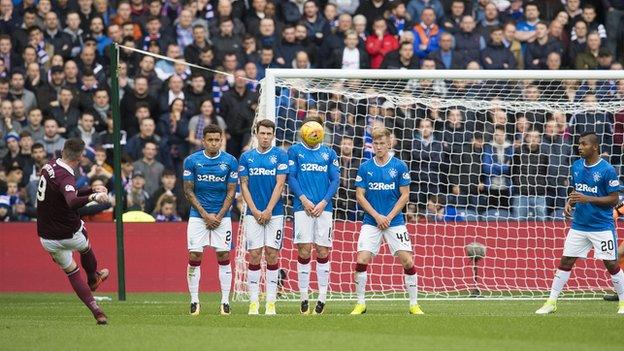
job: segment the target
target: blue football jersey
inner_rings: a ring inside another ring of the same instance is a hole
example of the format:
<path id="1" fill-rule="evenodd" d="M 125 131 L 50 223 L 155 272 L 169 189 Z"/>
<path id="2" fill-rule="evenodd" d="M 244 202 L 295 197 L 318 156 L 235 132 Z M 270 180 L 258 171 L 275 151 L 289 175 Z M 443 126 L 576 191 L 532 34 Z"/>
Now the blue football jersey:
<path id="1" fill-rule="evenodd" d="M 258 149 L 253 149 L 243 153 L 240 158 L 238 171 L 239 177 L 248 177 L 248 188 L 252 196 L 255 205 L 259 211 L 265 210 L 269 202 L 277 182 L 276 175 L 288 174 L 288 157 L 285 151 L 276 147 L 273 147 L 262 154 Z M 281 196 L 272 212 L 272 216 L 284 215 L 283 202 Z M 248 207 L 246 214 L 251 215 L 251 211 Z"/>
<path id="2" fill-rule="evenodd" d="M 400 191 L 400 187 L 405 186 L 409 186 L 411 181 L 410 172 L 405 162 L 402 161 L 392 156 L 384 165 L 378 165 L 374 157 L 362 164 L 358 170 L 356 178 L 355 187 L 365 188 L 365 198 L 378 213 L 382 215 L 387 215 L 391 212 L 401 195 Z M 396 226 L 405 224 L 404 214 L 400 213 L 392 219 L 390 226 Z M 377 222 L 370 214 L 365 212 L 362 223 L 377 226 Z"/>
<path id="3" fill-rule="evenodd" d="M 602 159 L 596 164 L 591 166 L 587 166 L 584 160 L 581 159 L 574 162 L 571 168 L 571 183 L 576 192 L 582 193 L 587 196 L 602 197 L 614 192 L 619 192 L 620 188 L 618 177 L 615 170 L 611 164 Z M 613 217 L 613 207 L 603 207 L 588 203 L 575 203 L 572 224 L 572 228 L 583 231 L 602 231 L 615 229 Z"/>
<path id="4" fill-rule="evenodd" d="M 325 211 L 333 211 L 333 205 L 331 199 L 335 193 L 327 194 L 330 187 L 330 178 L 339 179 L 340 176 L 339 165 L 336 153 L 333 149 L 325 145 L 320 145 L 313 149 L 306 146 L 301 142 L 290 147 L 288 151 L 289 167 L 290 176 L 295 176 L 299 183 L 302 192 L 312 203 L 317 204 L 323 200 L 329 198 Z M 294 200 L 294 211 L 304 211 L 303 207 L 299 198 L 295 195 Z"/>
<path id="5" fill-rule="evenodd" d="M 236 159 L 231 155 L 221 150 L 215 157 L 209 157 L 204 153 L 203 149 L 190 155 L 185 159 L 184 164 L 183 181 L 194 181 L 194 193 L 200 204 L 208 213 L 215 214 L 220 211 L 224 203 L 227 191 L 227 187 L 229 183 L 237 183 L 238 177 L 237 171 L 238 167 Z M 197 210 L 191 205 L 190 217 L 202 218 Z M 230 213 L 229 208 L 224 217 L 229 217 Z"/>

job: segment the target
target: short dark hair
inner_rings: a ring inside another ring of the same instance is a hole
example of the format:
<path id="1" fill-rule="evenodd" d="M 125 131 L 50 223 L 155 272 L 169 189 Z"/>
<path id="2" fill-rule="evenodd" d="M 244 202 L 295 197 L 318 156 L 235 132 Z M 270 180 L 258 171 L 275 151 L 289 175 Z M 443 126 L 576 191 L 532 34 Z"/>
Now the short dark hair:
<path id="1" fill-rule="evenodd" d="M 210 124 L 205 127 L 204 127 L 202 135 L 205 137 L 208 134 L 216 133 L 221 134 L 223 133 L 223 130 L 218 125 L 214 124 Z"/>
<path id="2" fill-rule="evenodd" d="M 530 6 L 535 6 L 538 10 L 539 12 L 539 7 L 537 3 L 538 2 L 531 1 L 527 2 L 524 6 L 524 10 L 526 11 L 526 9 Z"/>
<path id="3" fill-rule="evenodd" d="M 590 142 L 595 145 L 599 145 L 600 143 L 600 141 L 598 135 L 593 131 L 584 131 L 580 136 L 580 138 L 589 137 Z"/>
<path id="4" fill-rule="evenodd" d="M 276 128 L 276 124 L 272 121 L 268 119 L 263 119 L 256 123 L 255 130 L 256 134 L 259 130 L 259 127 L 263 127 L 272 129 L 274 132 Z"/>
<path id="5" fill-rule="evenodd" d="M 31 133 L 28 131 L 24 130 L 19 133 L 19 135 L 20 139 L 26 137 L 32 137 Z"/>
<path id="6" fill-rule="evenodd" d="M 45 149 L 44 145 L 42 143 L 38 142 L 32 145 L 31 150 L 40 149 L 38 148 Z"/>
<path id="7" fill-rule="evenodd" d="M 70 160 L 79 160 L 83 153 L 85 148 L 85 144 L 83 140 L 79 138 L 71 138 L 66 141 L 64 145 L 62 150 L 62 154 L 63 158 Z"/>
<path id="8" fill-rule="evenodd" d="M 165 169 L 162 174 L 161 177 L 173 176 L 176 177 L 176 174 L 174 170 L 169 169 Z"/>

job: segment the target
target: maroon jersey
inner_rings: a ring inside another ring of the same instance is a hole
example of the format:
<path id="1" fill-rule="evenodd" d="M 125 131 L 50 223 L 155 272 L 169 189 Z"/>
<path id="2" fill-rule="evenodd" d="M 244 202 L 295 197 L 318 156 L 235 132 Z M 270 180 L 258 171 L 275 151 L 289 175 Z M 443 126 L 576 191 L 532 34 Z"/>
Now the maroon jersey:
<path id="1" fill-rule="evenodd" d="M 80 229 L 82 223 L 76 210 L 89 202 L 88 197 L 92 192 L 89 188 L 78 190 L 76 188 L 74 170 L 61 159 L 57 159 L 51 161 L 44 165 L 41 171 L 41 175 L 37 190 L 37 226 L 38 234 L 41 238 L 53 240 L 59 240 L 72 238 L 74 233 Z"/>

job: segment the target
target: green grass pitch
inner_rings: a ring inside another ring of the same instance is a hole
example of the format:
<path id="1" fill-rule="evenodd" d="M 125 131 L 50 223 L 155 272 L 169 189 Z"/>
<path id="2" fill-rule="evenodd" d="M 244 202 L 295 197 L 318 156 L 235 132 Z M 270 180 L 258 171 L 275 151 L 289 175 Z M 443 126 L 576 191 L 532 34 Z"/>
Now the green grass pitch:
<path id="1" fill-rule="evenodd" d="M 372 301 L 368 303 L 368 313 L 361 316 L 349 316 L 353 302 L 328 302 L 326 314 L 321 316 L 299 316 L 297 303 L 278 301 L 278 316 L 247 316 L 247 303 L 237 302 L 232 303 L 233 316 L 218 316 L 218 296 L 214 294 L 202 294 L 202 314 L 196 318 L 188 315 L 187 294 L 130 294 L 126 302 L 101 302 L 109 318 L 109 326 L 97 326 L 88 311 L 73 294 L 0 294 L 0 350 L 124 350 L 303 350 L 461 350 L 601 350 L 624 350 L 624 317 L 616 314 L 617 304 L 595 300 L 571 301 L 561 300 L 558 305 L 559 311 L 553 315 L 537 316 L 533 314 L 543 301 L 493 301 L 483 300 L 461 301 L 420 301 L 426 316 L 408 316 L 406 301 Z"/>

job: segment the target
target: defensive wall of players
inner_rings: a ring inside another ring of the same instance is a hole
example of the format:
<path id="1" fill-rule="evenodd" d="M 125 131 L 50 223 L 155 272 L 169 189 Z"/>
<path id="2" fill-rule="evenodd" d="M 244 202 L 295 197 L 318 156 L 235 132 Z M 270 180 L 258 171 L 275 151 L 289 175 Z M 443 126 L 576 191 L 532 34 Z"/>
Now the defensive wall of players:
<path id="1" fill-rule="evenodd" d="M 408 224 L 414 245 L 415 261 L 421 291 L 433 291 L 434 287 L 453 286 L 464 291 L 470 288 L 471 264 L 464 251 L 464 245 L 476 241 L 486 245 L 486 257 L 479 262 L 482 289 L 493 288 L 498 284 L 513 286 L 524 286 L 531 290 L 548 290 L 553 269 L 562 251 L 566 228 L 566 222 L 517 222 L 510 221 L 487 226 L 474 222 L 451 224 Z M 133 223 L 125 224 L 126 285 L 128 292 L 187 292 L 187 283 L 180 271 L 186 264 L 186 222 L 153 224 Z M 62 273 L 46 254 L 26 254 L 28 250 L 42 250 L 35 235 L 36 223 L 6 223 L 0 232 L 0 292 L 26 292 L 30 291 L 69 292 L 71 288 L 61 277 Z M 330 290 L 354 291 L 352 272 L 360 223 L 336 221 Z M 115 292 L 117 287 L 114 223 L 87 223 L 88 234 L 101 264 L 111 268 L 111 278 L 103 287 L 103 292 Z M 391 264 L 393 260 L 384 244 L 374 263 L 389 263 L 372 265 L 370 273 L 375 281 L 382 279 L 385 285 L 399 288 L 403 285 L 400 266 Z M 286 224 L 286 237 L 280 265 L 289 273 L 284 287 L 296 290 L 296 250 L 292 250 L 292 221 Z M 573 275 L 567 287 L 573 289 L 581 283 L 608 290 L 610 286 L 601 286 L 597 274 L 603 274 L 602 262 L 594 260 L 580 260 L 577 264 L 588 274 L 581 277 Z M 220 289 L 214 255 L 206 255 L 202 267 L 201 292 L 215 292 Z M 238 222 L 233 222 L 233 231 L 237 234 Z M 595 267 L 599 269 L 585 270 L 581 267 Z M 317 290 L 314 281 L 311 288 Z M 545 239 L 549 244 L 547 248 L 544 244 Z"/>

